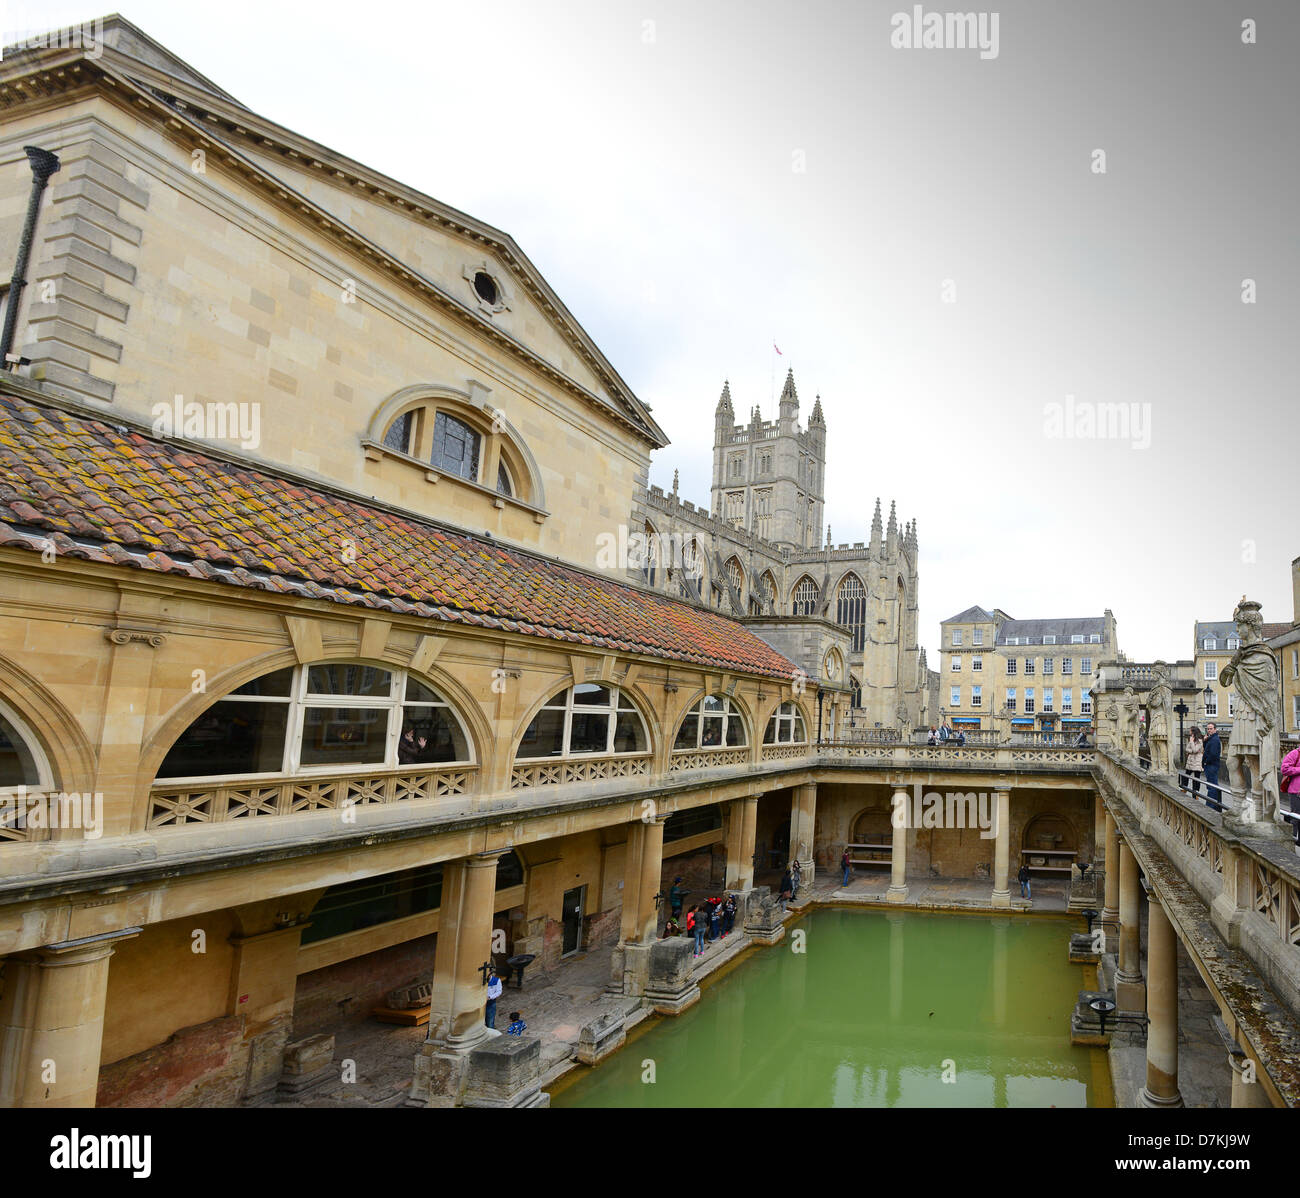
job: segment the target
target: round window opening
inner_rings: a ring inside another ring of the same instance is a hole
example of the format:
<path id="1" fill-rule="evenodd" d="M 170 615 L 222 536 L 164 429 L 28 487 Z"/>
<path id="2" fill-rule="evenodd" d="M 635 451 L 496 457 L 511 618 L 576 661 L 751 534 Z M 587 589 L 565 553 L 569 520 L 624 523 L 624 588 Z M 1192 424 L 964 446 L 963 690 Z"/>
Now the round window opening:
<path id="1" fill-rule="evenodd" d="M 497 285 L 490 275 L 483 271 L 479 271 L 474 275 L 473 284 L 476 293 L 486 304 L 495 305 L 498 301 L 499 294 Z"/>

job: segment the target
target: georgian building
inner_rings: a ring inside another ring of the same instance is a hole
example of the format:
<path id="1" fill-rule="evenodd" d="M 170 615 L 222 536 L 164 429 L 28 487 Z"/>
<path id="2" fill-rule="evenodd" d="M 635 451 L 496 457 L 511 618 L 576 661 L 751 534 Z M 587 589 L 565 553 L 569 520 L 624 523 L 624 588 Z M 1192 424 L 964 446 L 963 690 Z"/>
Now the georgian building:
<path id="1" fill-rule="evenodd" d="M 941 714 L 954 726 L 973 730 L 1075 732 L 1093 723 L 1092 696 L 1098 666 L 1118 656 L 1116 622 L 1109 608 L 1098 618 L 1016 620 L 1000 609 L 987 610 L 976 605 L 941 623 L 942 666 L 940 673 Z"/>
<path id="2" fill-rule="evenodd" d="M 823 684 L 848 686 L 852 705 L 839 727 L 914 727 L 922 718 L 931 679 L 918 638 L 919 585 L 918 544 L 915 521 L 899 524 L 894 502 L 885 523 L 877 498 L 868 540 L 832 545 L 828 526 L 825 541 L 819 544 L 823 516 L 827 427 L 820 396 L 816 399 L 806 427 L 800 425 L 800 403 L 792 369 L 784 381 L 776 421 L 765 421 L 756 405 L 747 423 L 737 423 L 729 383 L 725 383 L 715 411 L 711 507 L 681 499 L 676 481 L 669 492 L 652 485 L 637 494 L 631 527 L 651 542 L 674 550 L 629 571 L 642 582 L 746 621 L 780 616 L 841 626 L 850 634 L 845 673 L 838 679 L 827 678 L 823 658 L 814 675 Z"/>

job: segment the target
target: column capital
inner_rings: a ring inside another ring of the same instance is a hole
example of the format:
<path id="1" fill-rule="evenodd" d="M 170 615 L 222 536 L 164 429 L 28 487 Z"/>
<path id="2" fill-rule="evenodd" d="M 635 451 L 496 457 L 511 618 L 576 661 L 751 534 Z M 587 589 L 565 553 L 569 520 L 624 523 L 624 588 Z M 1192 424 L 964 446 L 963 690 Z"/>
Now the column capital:
<path id="1" fill-rule="evenodd" d="M 31 951 L 46 965 L 81 964 L 110 954 L 121 941 L 134 938 L 141 934 L 142 927 L 133 927 L 41 946 Z"/>
<path id="2" fill-rule="evenodd" d="M 480 852 L 472 854 L 463 859 L 466 865 L 472 868 L 482 868 L 496 865 L 501 857 L 513 849 L 507 848 L 503 849 Z"/>

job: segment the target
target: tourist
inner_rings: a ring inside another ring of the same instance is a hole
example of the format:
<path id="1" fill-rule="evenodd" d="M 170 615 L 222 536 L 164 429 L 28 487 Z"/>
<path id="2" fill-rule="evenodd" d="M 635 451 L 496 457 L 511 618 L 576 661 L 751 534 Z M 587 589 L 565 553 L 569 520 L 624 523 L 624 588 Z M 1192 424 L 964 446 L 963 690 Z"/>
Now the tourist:
<path id="1" fill-rule="evenodd" d="M 793 880 L 790 871 L 787 869 L 784 873 L 780 882 L 779 901 L 781 909 L 783 913 L 788 909 L 786 905 L 793 893 Z"/>
<path id="2" fill-rule="evenodd" d="M 1300 817 L 1300 747 L 1288 753 L 1280 762 L 1280 783 L 1284 794 L 1289 795 L 1291 812 Z M 1291 823 L 1296 850 L 1300 852 L 1300 819 L 1293 819 Z"/>
<path id="3" fill-rule="evenodd" d="M 956 738 L 956 744 L 959 748 L 964 747 L 966 740 L 964 729 L 959 729 Z"/>
<path id="4" fill-rule="evenodd" d="M 797 898 L 802 879 L 801 866 L 797 859 L 791 862 L 790 869 L 790 874 L 792 883 L 791 890 L 791 896 L 792 900 Z"/>
<path id="5" fill-rule="evenodd" d="M 670 915 L 661 938 L 666 938 L 681 935 L 681 928 L 676 918 Z"/>
<path id="6" fill-rule="evenodd" d="M 710 940 L 715 941 L 721 938 L 721 900 L 713 897 L 709 902 L 709 918 Z"/>
<path id="7" fill-rule="evenodd" d="M 526 1029 L 527 1024 L 523 1021 L 521 1012 L 515 1011 L 510 1013 L 510 1022 L 506 1030 L 507 1035 L 521 1036 Z"/>
<path id="8" fill-rule="evenodd" d="M 495 970 L 490 970 L 487 987 L 487 1000 L 485 1008 L 484 1023 L 487 1028 L 494 1029 L 497 1002 L 503 990 L 503 985 Z"/>
<path id="9" fill-rule="evenodd" d="M 695 940 L 695 947 L 694 956 L 699 957 L 704 952 L 707 917 L 704 906 L 700 904 L 689 913 L 688 920 L 688 930 L 693 932 Z"/>
<path id="10" fill-rule="evenodd" d="M 1083 748 L 1087 748 L 1091 747 L 1088 737 L 1086 727 L 1080 733 L 1075 743 L 1075 747 Z"/>
<path id="11" fill-rule="evenodd" d="M 928 736 L 927 745 L 933 747 L 937 745 L 937 734 L 935 726 L 930 726 Z"/>
<path id="12" fill-rule="evenodd" d="M 1213 721 L 1207 724 L 1207 734 L 1204 740 L 1202 751 L 1202 761 L 1204 776 L 1207 788 L 1206 803 L 1210 808 L 1221 812 L 1225 809 L 1220 801 L 1221 795 L 1217 785 L 1221 758 L 1221 746 L 1217 726 Z"/>
<path id="13" fill-rule="evenodd" d="M 939 731 L 939 740 L 944 746 L 948 743 L 951 733 L 948 725 L 945 720 L 941 725 Z"/>
<path id="14" fill-rule="evenodd" d="M 1032 899 L 1031 890 L 1031 877 L 1028 866 L 1022 863 L 1017 876 L 1021 887 L 1022 898 L 1027 898 Z"/>
<path id="15" fill-rule="evenodd" d="M 846 845 L 841 859 L 842 875 L 842 886 L 847 887 L 850 883 L 852 866 L 849 847 Z M 934 730 L 932 727 L 930 743 L 934 745 Z"/>
<path id="16" fill-rule="evenodd" d="M 1198 727 L 1193 725 L 1189 733 L 1186 748 L 1183 781 L 1195 798 L 1199 793 L 1199 784 L 1203 768 L 1204 739 Z"/>
<path id="17" fill-rule="evenodd" d="M 422 735 L 417 737 L 413 726 L 408 726 L 399 741 L 398 756 L 399 764 L 408 765 L 417 763 L 421 760 L 427 744 L 427 737 Z"/>
<path id="18" fill-rule="evenodd" d="M 724 921 L 724 925 L 723 936 L 727 935 L 733 930 L 737 909 L 737 905 L 734 893 L 728 893 L 723 905 Z"/>
<path id="19" fill-rule="evenodd" d="M 689 893 L 680 886 L 683 880 L 681 876 L 677 876 L 674 881 L 669 893 L 670 911 L 674 919 L 680 918 L 685 895 Z"/>

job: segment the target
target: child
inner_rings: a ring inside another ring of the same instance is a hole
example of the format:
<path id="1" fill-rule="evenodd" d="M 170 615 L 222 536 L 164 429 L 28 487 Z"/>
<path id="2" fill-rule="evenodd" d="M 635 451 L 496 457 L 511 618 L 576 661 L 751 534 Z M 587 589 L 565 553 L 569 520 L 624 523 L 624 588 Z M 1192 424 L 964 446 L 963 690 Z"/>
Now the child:
<path id="1" fill-rule="evenodd" d="M 515 1011 L 510 1013 L 510 1019 L 511 1021 L 506 1030 L 506 1035 L 521 1036 L 526 1029 L 526 1024 L 523 1020 L 520 1012 Z"/>

